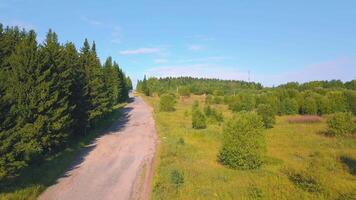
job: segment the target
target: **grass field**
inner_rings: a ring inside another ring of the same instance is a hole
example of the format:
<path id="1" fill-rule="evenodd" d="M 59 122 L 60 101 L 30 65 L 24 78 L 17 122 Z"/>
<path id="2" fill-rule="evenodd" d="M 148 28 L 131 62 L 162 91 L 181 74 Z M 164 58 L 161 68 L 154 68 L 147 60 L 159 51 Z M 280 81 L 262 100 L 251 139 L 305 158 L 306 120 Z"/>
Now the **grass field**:
<path id="1" fill-rule="evenodd" d="M 202 96 L 193 96 L 188 99 L 178 101 L 175 112 L 158 112 L 159 97 L 144 97 L 145 101 L 152 105 L 155 109 L 154 115 L 160 140 L 153 184 L 152 199 L 269 199 L 356 199 L 356 137 L 335 138 L 327 137 L 322 134 L 326 127 L 325 118 L 319 123 L 289 123 L 287 116 L 277 117 L 277 123 L 274 128 L 266 130 L 267 146 L 268 150 L 263 167 L 256 170 L 235 170 L 229 169 L 217 162 L 217 156 L 221 143 L 221 135 L 223 124 L 213 123 L 208 123 L 208 129 L 197 130 L 191 129 L 191 106 L 194 100 L 199 100 L 201 108 L 204 103 Z M 172 182 L 171 174 L 176 169 L 184 175 L 184 182 L 178 189 Z M 225 119 L 231 115 L 226 106 L 217 105 L 218 109 L 223 110 Z"/>
<path id="2" fill-rule="evenodd" d="M 28 167 L 24 171 L 21 176 L 10 182 L 0 184 L 0 200 L 34 200 L 49 186 L 55 183 L 56 180 L 65 173 L 78 155 L 97 137 L 101 134 L 114 122 L 121 116 L 120 109 L 126 104 L 120 104 L 115 106 L 113 111 L 101 120 L 98 123 L 95 129 L 91 130 L 86 136 L 81 138 L 76 142 L 70 145 L 64 150 L 55 155 L 48 158 L 45 161 L 38 165 L 33 165 Z"/>

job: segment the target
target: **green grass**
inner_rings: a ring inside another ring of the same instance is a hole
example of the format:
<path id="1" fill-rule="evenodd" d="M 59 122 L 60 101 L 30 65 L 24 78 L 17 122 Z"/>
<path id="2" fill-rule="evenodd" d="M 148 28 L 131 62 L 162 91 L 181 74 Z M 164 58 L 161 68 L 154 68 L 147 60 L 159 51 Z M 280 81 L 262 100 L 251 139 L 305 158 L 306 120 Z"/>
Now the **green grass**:
<path id="1" fill-rule="evenodd" d="M 0 200 L 34 200 L 49 186 L 55 183 L 56 180 L 64 174 L 73 163 L 80 153 L 87 149 L 89 144 L 97 137 L 101 135 L 107 128 L 121 116 L 121 108 L 126 104 L 120 104 L 115 106 L 112 112 L 99 121 L 95 129 L 91 130 L 87 135 L 74 142 L 62 151 L 46 159 L 38 165 L 32 165 L 26 168 L 20 176 L 10 182 L 0 184 Z"/>
<path id="2" fill-rule="evenodd" d="M 191 105 L 196 98 L 201 101 L 200 106 L 204 105 L 202 96 L 193 96 L 185 101 L 179 100 L 175 112 L 159 112 L 157 108 L 159 102 L 158 97 L 144 97 L 145 101 L 152 105 L 155 109 L 154 115 L 160 140 L 153 184 L 152 199 L 262 199 L 342 199 L 346 197 L 355 198 L 356 184 L 355 168 L 356 156 L 356 137 L 337 138 L 327 137 L 321 133 L 326 129 L 325 119 L 318 123 L 288 123 L 287 116 L 277 117 L 277 122 L 274 128 L 266 130 L 267 145 L 268 151 L 263 166 L 256 170 L 235 170 L 226 168 L 217 161 L 217 157 L 221 143 L 221 135 L 223 124 L 208 123 L 208 129 L 196 130 L 191 128 Z M 183 173 L 184 183 L 177 189 L 171 179 L 171 174 L 175 169 Z M 223 111 L 226 119 L 232 114 L 224 105 L 217 105 L 218 109 Z"/>

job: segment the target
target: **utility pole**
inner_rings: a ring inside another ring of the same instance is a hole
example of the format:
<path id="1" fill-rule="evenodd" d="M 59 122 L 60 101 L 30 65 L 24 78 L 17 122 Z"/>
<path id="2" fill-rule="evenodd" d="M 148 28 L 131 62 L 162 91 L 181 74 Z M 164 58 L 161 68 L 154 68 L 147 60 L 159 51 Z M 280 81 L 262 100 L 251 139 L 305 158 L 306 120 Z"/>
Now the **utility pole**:
<path id="1" fill-rule="evenodd" d="M 248 82 L 250 82 L 250 70 L 248 70 Z"/>

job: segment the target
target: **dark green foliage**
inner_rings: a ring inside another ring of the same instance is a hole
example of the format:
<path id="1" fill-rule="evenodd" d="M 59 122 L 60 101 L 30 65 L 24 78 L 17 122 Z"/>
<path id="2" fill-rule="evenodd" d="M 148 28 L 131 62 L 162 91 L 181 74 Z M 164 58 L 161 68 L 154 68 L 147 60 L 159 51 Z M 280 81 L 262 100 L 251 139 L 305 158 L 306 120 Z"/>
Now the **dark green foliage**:
<path id="1" fill-rule="evenodd" d="M 116 81 L 112 80 L 115 70 L 110 74 L 101 68 L 99 60 L 96 55 L 95 43 L 91 48 L 86 40 L 80 56 L 72 42 L 62 46 L 58 41 L 57 34 L 49 30 L 45 42 L 39 46 L 36 41 L 36 33 L 32 31 L 21 31 L 16 27 L 12 28 L 8 27 L 4 29 L 0 23 L 0 148 L 0 181 L 15 177 L 25 167 L 32 162 L 39 162 L 44 156 L 48 156 L 58 151 L 76 137 L 85 132 L 90 124 L 95 126 L 95 121 L 110 111 L 112 106 L 116 104 L 119 100 L 112 98 L 112 94 L 126 96 L 127 90 L 113 92 L 113 89 L 105 87 L 119 85 Z M 126 76 L 122 73 L 122 80 L 126 87 Z"/>
<path id="2" fill-rule="evenodd" d="M 265 128 L 272 128 L 275 123 L 275 113 L 271 106 L 267 104 L 259 104 L 257 108 L 257 112 L 262 118 L 263 123 Z"/>
<path id="3" fill-rule="evenodd" d="M 175 109 L 175 105 L 176 101 L 175 97 L 171 94 L 164 94 L 160 96 L 160 101 L 159 110 L 162 111 L 168 112 L 170 111 L 174 111 Z"/>
<path id="4" fill-rule="evenodd" d="M 293 170 L 288 170 L 287 173 L 286 173 L 290 181 L 292 182 L 298 187 L 308 192 L 312 192 L 312 193 L 316 192 L 320 192 L 322 191 L 322 187 L 318 180 L 312 174 L 307 172 L 308 171 L 297 172 Z"/>
<path id="5" fill-rule="evenodd" d="M 138 81 L 137 84 L 137 90 L 143 93 L 144 95 L 149 96 L 150 96 L 150 89 L 148 85 L 148 82 L 146 78 L 146 75 L 145 75 L 143 80 L 142 81 Z"/>
<path id="6" fill-rule="evenodd" d="M 328 118 L 327 125 L 328 125 L 327 134 L 331 136 L 341 136 L 352 133 L 354 129 L 354 124 L 352 120 L 352 114 L 348 112 L 349 113 L 345 113 L 339 112 L 337 113 L 335 113 L 329 120 Z"/>
<path id="7" fill-rule="evenodd" d="M 128 76 L 127 75 L 126 81 L 126 85 L 128 90 L 132 90 L 133 88 L 131 78 Z"/>
<path id="8" fill-rule="evenodd" d="M 205 129 L 207 125 L 206 124 L 206 118 L 204 114 L 200 111 L 199 106 L 198 104 L 194 104 L 196 105 L 192 107 L 192 128 L 197 129 Z"/>
<path id="9" fill-rule="evenodd" d="M 266 151 L 266 145 L 265 136 L 263 133 L 263 123 L 261 117 L 257 113 L 253 112 L 241 112 L 234 115 L 225 125 L 223 132 L 223 142 L 222 147 L 219 154 L 219 160 L 222 164 L 226 165 L 231 168 L 236 169 L 254 169 L 260 167 L 262 164 L 263 158 Z"/>
<path id="10" fill-rule="evenodd" d="M 171 173 L 171 182 L 175 187 L 178 191 L 179 187 L 181 187 L 184 183 L 184 176 L 182 172 L 181 174 L 181 172 L 177 170 L 173 170 Z"/>

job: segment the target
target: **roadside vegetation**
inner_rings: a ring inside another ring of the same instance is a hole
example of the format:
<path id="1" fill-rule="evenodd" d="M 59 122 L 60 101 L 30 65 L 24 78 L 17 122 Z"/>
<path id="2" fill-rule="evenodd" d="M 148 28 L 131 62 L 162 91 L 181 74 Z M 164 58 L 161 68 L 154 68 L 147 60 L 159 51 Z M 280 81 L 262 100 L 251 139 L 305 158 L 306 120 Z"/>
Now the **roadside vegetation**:
<path id="1" fill-rule="evenodd" d="M 142 95 L 145 100 L 154 107 L 154 114 L 160 142 L 153 183 L 153 199 L 356 199 L 356 181 L 356 151 L 354 103 L 347 99 L 354 99 L 355 81 L 344 83 L 338 81 L 326 82 L 312 82 L 303 84 L 291 83 L 274 88 L 259 88 L 253 83 L 248 90 L 248 83 L 244 83 L 237 91 L 224 94 L 224 89 L 217 91 L 211 90 L 219 85 L 237 84 L 226 81 L 187 78 L 148 79 L 145 84 L 150 91 L 150 96 Z M 159 107 L 159 96 L 167 92 L 172 93 L 177 90 L 175 112 L 160 112 Z M 185 90 L 183 98 L 176 88 L 183 84 L 186 88 L 187 79 L 191 86 L 198 85 L 206 91 L 195 93 L 190 89 L 189 96 Z M 200 111 L 199 115 L 205 116 L 207 122 L 205 128 L 197 128 L 193 125 L 197 118 L 195 111 Z M 221 120 L 211 120 L 211 110 L 221 114 Z M 171 84 L 172 89 L 157 89 Z M 154 88 L 149 86 L 155 84 Z M 168 79 L 170 84 L 166 84 Z"/>
<path id="2" fill-rule="evenodd" d="M 115 106 L 128 100 L 128 92 L 132 87 L 130 78 L 125 75 L 116 62 L 109 57 L 102 65 L 97 55 L 95 41 L 90 45 L 86 38 L 79 52 L 71 41 L 61 45 L 56 33 L 49 30 L 43 43 L 39 44 L 34 30 L 21 30 L 17 27 L 4 27 L 0 23 L 0 197 L 14 199 L 18 192 L 23 200 L 28 195 L 35 197 L 46 186 L 55 179 L 72 160 L 77 148 L 75 144 L 91 137 L 93 130 L 97 130 L 103 123 L 118 112 Z M 9 194 L 3 194 L 12 192 L 16 193 L 14 198 Z M 59 166 L 53 166 L 54 162 Z M 39 180 L 49 179 L 43 182 Z"/>

